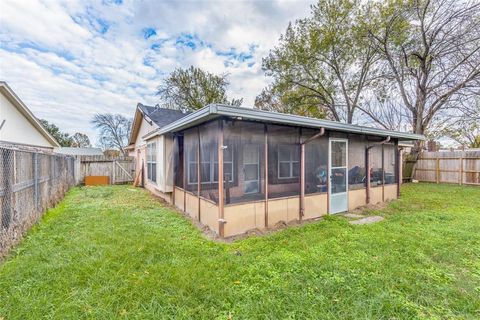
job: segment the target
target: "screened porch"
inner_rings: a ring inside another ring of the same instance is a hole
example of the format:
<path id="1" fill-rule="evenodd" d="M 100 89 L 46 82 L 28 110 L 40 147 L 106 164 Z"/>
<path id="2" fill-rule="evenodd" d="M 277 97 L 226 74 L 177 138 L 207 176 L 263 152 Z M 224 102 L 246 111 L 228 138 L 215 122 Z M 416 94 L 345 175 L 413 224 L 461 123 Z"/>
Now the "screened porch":
<path id="1" fill-rule="evenodd" d="M 227 118 L 222 118 L 205 123 L 174 134 L 174 189 L 173 200 L 175 205 L 223 236 L 238 234 L 251 229 L 270 227 L 280 222 L 315 218 L 337 210 L 346 211 L 370 202 L 379 202 L 397 197 L 398 169 L 397 141 L 386 141 L 381 137 L 359 135 Z"/>

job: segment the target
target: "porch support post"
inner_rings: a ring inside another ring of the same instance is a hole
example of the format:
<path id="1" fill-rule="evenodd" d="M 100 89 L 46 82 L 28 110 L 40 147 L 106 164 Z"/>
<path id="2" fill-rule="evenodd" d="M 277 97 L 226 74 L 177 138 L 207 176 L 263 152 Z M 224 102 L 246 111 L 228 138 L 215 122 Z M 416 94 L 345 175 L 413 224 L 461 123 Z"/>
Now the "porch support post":
<path id="1" fill-rule="evenodd" d="M 379 142 L 372 143 L 372 145 L 366 147 L 366 156 L 365 154 L 366 160 L 366 168 L 367 172 L 366 176 L 367 180 L 366 193 L 366 203 L 369 204 L 370 202 L 370 171 L 369 150 L 378 145 L 382 145 L 382 201 L 384 201 L 384 153 L 384 149 L 383 145 L 389 142 L 391 138 L 392 137 L 388 136 L 385 139 Z"/>
<path id="2" fill-rule="evenodd" d="M 223 120 L 218 120 L 220 121 L 218 133 L 218 177 L 219 199 L 219 220 L 218 218 L 219 226 L 219 233 L 220 237 L 224 238 L 224 225 L 226 222 L 224 219 L 224 164 L 223 162 L 224 156 L 223 152 L 224 148 L 224 131 Z"/>
<path id="3" fill-rule="evenodd" d="M 176 205 L 175 200 L 176 176 L 177 175 L 176 170 L 176 158 L 178 154 L 178 150 L 176 147 L 176 146 L 178 142 L 176 137 L 174 134 L 173 139 L 173 143 L 172 148 L 173 152 L 172 163 L 173 172 L 172 179 L 172 185 L 173 189 L 172 196 L 172 203 L 174 206 Z"/>
<path id="4" fill-rule="evenodd" d="M 370 147 L 367 147 L 365 150 L 365 155 L 366 173 L 366 204 L 369 204 L 370 202 L 370 185 L 371 177 L 370 166 L 370 162 L 369 155 Z"/>
<path id="5" fill-rule="evenodd" d="M 264 153 L 265 163 L 264 165 L 265 177 L 264 181 L 265 185 L 264 189 L 265 191 L 265 209 L 264 220 L 265 228 L 269 227 L 268 226 L 268 185 L 269 181 L 268 176 L 269 176 L 268 171 L 268 131 L 267 126 L 268 125 L 264 124 Z"/>
<path id="6" fill-rule="evenodd" d="M 327 163 L 327 177 L 326 181 L 327 193 L 327 214 L 330 214 L 330 188 L 331 184 L 330 169 L 331 171 L 330 164 L 331 151 L 330 148 L 331 148 L 330 143 L 330 133 L 327 134 L 328 141 L 328 145 L 327 152 L 328 156 Z"/>
<path id="7" fill-rule="evenodd" d="M 396 161 L 397 183 L 397 198 L 401 197 L 400 196 L 400 190 L 402 178 L 402 164 L 403 166 L 402 159 L 402 152 L 403 148 L 402 147 L 398 147 L 398 140 L 395 145 L 396 145 L 397 148 L 396 149 L 397 152 Z"/>
<path id="8" fill-rule="evenodd" d="M 187 212 L 186 207 L 187 179 L 187 164 L 185 148 L 185 136 L 184 134 L 183 147 L 183 169 L 182 167 L 183 173 L 183 211 L 186 212 Z"/>
<path id="9" fill-rule="evenodd" d="M 385 189 L 384 190 L 385 182 L 385 164 L 384 149 L 384 145 L 383 143 L 381 147 L 382 155 L 382 202 L 385 202 L 385 197 L 384 193 Z"/>
<path id="10" fill-rule="evenodd" d="M 301 221 L 304 215 L 305 207 L 305 144 L 301 142 L 300 166 L 300 201 L 299 220 Z"/>
<path id="11" fill-rule="evenodd" d="M 197 161 L 198 159 L 197 166 L 197 188 L 198 208 L 198 221 L 201 221 L 200 202 L 201 183 L 200 178 L 201 180 L 201 162 L 200 155 L 201 157 L 200 146 L 200 127 L 197 127 L 197 136 L 198 140 L 197 155 Z"/>
<path id="12" fill-rule="evenodd" d="M 324 135 L 326 130 L 322 127 L 318 133 L 309 138 L 303 141 L 301 136 L 300 139 L 300 144 L 301 148 L 300 159 L 300 201 L 299 220 L 301 221 L 303 218 L 305 210 L 305 145 L 310 142 L 319 137 Z"/>

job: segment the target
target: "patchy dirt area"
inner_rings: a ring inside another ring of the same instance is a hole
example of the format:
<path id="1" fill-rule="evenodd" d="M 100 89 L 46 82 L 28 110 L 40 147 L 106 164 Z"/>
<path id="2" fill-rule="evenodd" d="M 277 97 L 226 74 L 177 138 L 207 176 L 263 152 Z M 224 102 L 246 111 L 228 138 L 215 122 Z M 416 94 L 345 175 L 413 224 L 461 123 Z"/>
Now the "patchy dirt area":
<path id="1" fill-rule="evenodd" d="M 384 218 L 380 216 L 368 216 L 370 217 L 366 217 L 356 220 L 350 220 L 349 223 L 355 225 L 371 224 L 374 223 L 384 220 Z"/>

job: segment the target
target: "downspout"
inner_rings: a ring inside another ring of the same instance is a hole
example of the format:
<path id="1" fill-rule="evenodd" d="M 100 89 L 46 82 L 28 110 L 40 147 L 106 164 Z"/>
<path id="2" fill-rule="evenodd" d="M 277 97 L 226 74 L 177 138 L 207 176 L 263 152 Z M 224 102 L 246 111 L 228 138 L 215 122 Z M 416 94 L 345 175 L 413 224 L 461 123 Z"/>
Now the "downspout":
<path id="1" fill-rule="evenodd" d="M 198 159 L 197 168 L 197 187 L 198 207 L 197 213 L 198 217 L 198 221 L 201 222 L 201 198 L 200 200 L 201 188 L 201 150 L 200 127 L 197 127 L 197 136 L 198 140 L 197 155 L 197 161 Z"/>
<path id="2" fill-rule="evenodd" d="M 218 185 L 219 191 L 218 208 L 219 210 L 218 215 L 219 231 L 219 235 L 222 239 L 224 236 L 224 226 L 226 222 L 224 218 L 224 179 L 223 156 L 223 152 L 226 147 L 224 145 L 224 132 L 223 119 L 219 123 L 220 127 L 218 131 Z"/>
<path id="3" fill-rule="evenodd" d="M 176 205 L 175 201 L 176 177 L 176 166 L 175 168 L 176 162 L 176 153 L 178 153 L 176 146 L 178 143 L 176 135 L 174 133 L 173 137 L 173 141 L 172 150 L 173 151 L 172 162 L 173 173 L 172 178 L 172 186 L 173 190 L 172 195 L 172 201 L 174 207 Z"/>
<path id="4" fill-rule="evenodd" d="M 305 209 L 305 145 L 310 142 L 319 137 L 324 135 L 326 130 L 322 127 L 318 133 L 311 137 L 305 140 L 300 142 L 301 149 L 300 160 L 300 164 L 301 168 L 300 173 L 300 207 L 299 218 L 300 222 L 303 218 Z"/>
<path id="5" fill-rule="evenodd" d="M 370 202 L 370 177 L 371 179 L 370 172 L 370 163 L 369 158 L 370 160 L 369 153 L 370 149 L 371 149 L 376 146 L 382 145 L 389 142 L 391 138 L 392 137 L 388 136 L 383 140 L 379 142 L 374 143 L 366 148 L 365 158 L 366 166 L 366 176 L 367 180 L 366 191 L 366 203 L 369 204 Z M 382 166 L 383 168 L 383 164 L 382 162 Z"/>
<path id="6" fill-rule="evenodd" d="M 402 175 L 403 175 L 402 165 L 403 167 L 402 158 L 402 152 L 404 148 L 402 147 L 398 147 L 398 141 L 397 144 L 397 155 L 396 159 L 397 165 L 397 198 L 401 197 L 400 196 L 400 192 L 401 182 L 403 179 Z"/>
<path id="7" fill-rule="evenodd" d="M 264 168 L 264 181 L 265 187 L 264 185 L 265 201 L 264 223 L 265 228 L 268 228 L 268 186 L 269 182 L 268 175 L 268 160 L 269 162 L 268 155 L 268 128 L 266 124 L 264 124 L 264 157 L 265 161 Z"/>

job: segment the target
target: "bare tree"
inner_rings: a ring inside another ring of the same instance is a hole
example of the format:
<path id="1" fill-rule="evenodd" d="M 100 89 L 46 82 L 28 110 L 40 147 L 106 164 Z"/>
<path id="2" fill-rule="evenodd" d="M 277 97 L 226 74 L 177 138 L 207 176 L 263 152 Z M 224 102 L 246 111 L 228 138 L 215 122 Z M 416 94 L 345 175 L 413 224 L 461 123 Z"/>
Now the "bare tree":
<path id="1" fill-rule="evenodd" d="M 85 134 L 77 132 L 71 137 L 72 141 L 71 146 L 74 147 L 80 148 L 83 147 L 90 147 L 91 145 L 89 137 Z"/>
<path id="2" fill-rule="evenodd" d="M 381 127 L 388 130 L 403 131 L 409 131 L 405 124 L 408 122 L 409 116 L 404 107 L 402 106 L 400 101 L 392 99 L 382 99 L 377 96 L 375 96 L 358 106 L 359 109 L 368 116 L 363 118 L 364 125 L 371 125 L 371 119 Z"/>
<path id="3" fill-rule="evenodd" d="M 370 34 L 377 48 L 382 54 L 385 64 L 385 81 L 392 81 L 396 88 L 398 98 L 404 105 L 396 111 L 401 112 L 403 107 L 407 110 L 413 133 L 428 134 L 429 127 L 435 120 L 441 120 L 472 92 L 478 92 L 480 85 L 480 5 L 479 1 L 432 0 L 392 1 L 379 5 L 377 13 L 382 17 L 382 22 L 376 30 L 371 29 Z M 417 150 L 421 149 L 421 144 L 417 144 Z M 381 119 L 371 118 L 381 123 Z"/>
<path id="4" fill-rule="evenodd" d="M 119 114 L 113 114 L 107 113 L 103 114 L 96 114 L 90 122 L 100 131 L 99 140 L 103 148 L 117 148 L 124 155 L 128 155 L 125 148 L 128 144 L 128 140 L 132 121 L 123 116 Z"/>
<path id="5" fill-rule="evenodd" d="M 476 148 L 480 148 L 480 98 L 474 99 L 469 99 L 466 103 L 465 100 L 459 108 L 463 111 L 461 114 L 445 118 L 445 124 L 435 129 L 433 134 L 438 137 L 448 137 L 454 140 L 462 146 L 465 147 Z"/>

